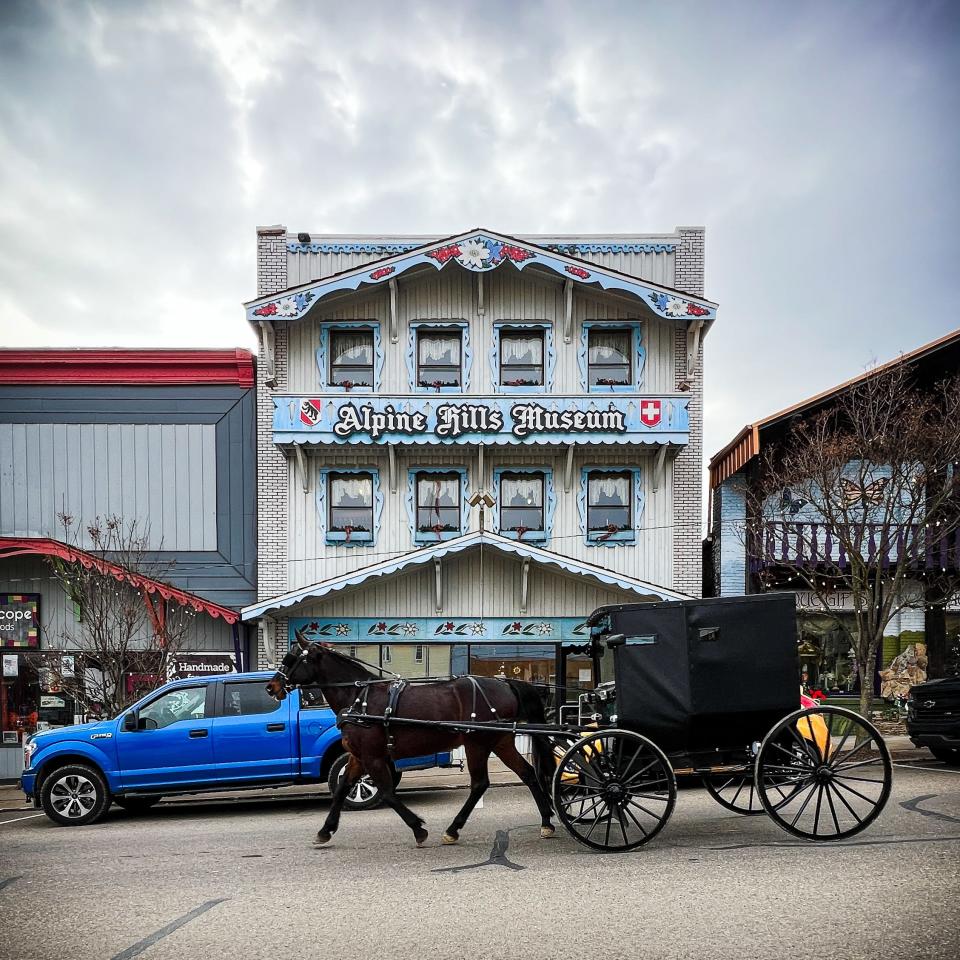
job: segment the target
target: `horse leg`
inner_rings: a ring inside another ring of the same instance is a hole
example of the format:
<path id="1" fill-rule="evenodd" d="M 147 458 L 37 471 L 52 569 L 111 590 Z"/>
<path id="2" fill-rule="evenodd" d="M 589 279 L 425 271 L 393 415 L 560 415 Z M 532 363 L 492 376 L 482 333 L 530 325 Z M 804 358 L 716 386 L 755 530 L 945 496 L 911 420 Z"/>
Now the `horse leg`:
<path id="1" fill-rule="evenodd" d="M 318 832 L 316 839 L 317 844 L 327 844 L 338 828 L 343 804 L 350 789 L 360 778 L 363 773 L 362 767 L 358 759 L 351 754 L 341 779 L 333 796 L 331 807 L 322 827 Z"/>
<path id="2" fill-rule="evenodd" d="M 399 800 L 396 795 L 392 767 L 385 757 L 379 756 L 365 763 L 366 770 L 371 779 L 380 790 L 384 803 L 393 809 L 412 830 L 418 847 L 422 846 L 429 834 L 424 827 L 424 821 Z"/>
<path id="3" fill-rule="evenodd" d="M 480 746 L 474 739 L 467 739 L 464 744 L 468 769 L 471 780 L 471 788 L 468 798 L 443 835 L 442 844 L 455 844 L 459 838 L 459 833 L 482 796 L 489 786 L 488 764 L 490 749 L 487 745 Z"/>
<path id="4" fill-rule="evenodd" d="M 553 809 L 549 799 L 542 788 L 538 777 L 533 768 L 517 750 L 515 744 L 513 735 L 500 739 L 492 750 L 504 764 L 515 773 L 528 788 L 533 796 L 541 815 L 541 825 L 540 834 L 541 838 L 553 837 L 555 833 L 551 820 L 553 813 Z"/>

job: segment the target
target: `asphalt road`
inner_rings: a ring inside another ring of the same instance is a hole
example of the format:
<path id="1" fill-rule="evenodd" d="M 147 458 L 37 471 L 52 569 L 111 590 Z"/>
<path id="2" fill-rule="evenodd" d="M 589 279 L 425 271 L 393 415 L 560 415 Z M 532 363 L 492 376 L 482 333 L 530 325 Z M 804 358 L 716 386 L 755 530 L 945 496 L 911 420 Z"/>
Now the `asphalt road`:
<path id="1" fill-rule="evenodd" d="M 146 816 L 132 816 L 115 808 L 101 824 L 84 828 L 58 828 L 33 811 L 0 814 L 0 956 L 5 960 L 90 960 L 246 958 L 524 958 L 816 958 L 822 960 L 960 957 L 960 773 L 936 764 L 897 765 L 892 798 L 880 820 L 862 835 L 837 845 L 815 845 L 792 839 L 764 817 L 743 818 L 722 809 L 700 788 L 682 789 L 670 825 L 647 847 L 618 857 L 591 853 L 560 831 L 554 840 L 539 840 L 537 815 L 524 787 L 493 788 L 464 830 L 459 846 L 440 846 L 439 837 L 466 794 L 458 791 L 406 792 L 405 797 L 432 830 L 427 846 L 417 850 L 407 829 L 389 809 L 345 815 L 331 846 L 315 849 L 311 843 L 327 801 L 253 801 L 162 804 Z"/>

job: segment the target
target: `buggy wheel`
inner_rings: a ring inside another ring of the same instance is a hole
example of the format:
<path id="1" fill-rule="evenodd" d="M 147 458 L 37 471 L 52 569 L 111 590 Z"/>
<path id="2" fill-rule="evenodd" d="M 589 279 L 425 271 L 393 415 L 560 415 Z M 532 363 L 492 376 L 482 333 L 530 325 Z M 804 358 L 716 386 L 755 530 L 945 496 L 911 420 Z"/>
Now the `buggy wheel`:
<path id="1" fill-rule="evenodd" d="M 862 831 L 878 817 L 889 797 L 892 780 L 892 766 L 889 752 L 881 735 L 872 725 L 858 714 L 838 707 L 820 706 L 794 712 L 778 723 L 763 741 L 756 762 L 756 784 L 763 808 L 778 825 L 791 834 L 812 841 L 826 841 L 843 839 Z"/>
<path id="2" fill-rule="evenodd" d="M 762 814 L 764 810 L 760 801 L 759 794 L 755 787 L 754 770 L 752 766 L 745 769 L 706 774 L 702 776 L 703 785 L 714 800 L 722 806 L 736 813 L 747 816 Z"/>
<path id="3" fill-rule="evenodd" d="M 553 793 L 556 812 L 567 831 L 579 842 L 593 849 L 609 852 L 621 852 L 634 849 L 651 840 L 664 826 L 672 813 L 676 798 L 676 783 L 671 765 L 661 750 L 645 737 L 625 730 L 605 730 L 583 737 L 570 747 L 559 762 L 554 776 Z"/>

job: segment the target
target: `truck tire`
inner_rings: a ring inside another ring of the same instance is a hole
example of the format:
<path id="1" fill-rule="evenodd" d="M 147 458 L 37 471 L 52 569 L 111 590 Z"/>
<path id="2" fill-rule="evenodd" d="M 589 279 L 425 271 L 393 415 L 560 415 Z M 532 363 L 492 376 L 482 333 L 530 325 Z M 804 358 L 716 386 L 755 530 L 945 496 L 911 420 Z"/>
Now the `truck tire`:
<path id="1" fill-rule="evenodd" d="M 102 774 L 95 767 L 79 764 L 71 764 L 53 770 L 44 779 L 40 793 L 40 803 L 45 813 L 54 823 L 64 826 L 81 826 L 91 824 L 103 816 L 110 804 L 110 793 Z"/>
<path id="2" fill-rule="evenodd" d="M 138 796 L 134 797 L 115 797 L 113 801 L 116 805 L 131 813 L 140 813 L 145 812 L 155 806 L 162 798 L 161 796 Z"/>
<path id="3" fill-rule="evenodd" d="M 950 766 L 960 766 L 960 748 L 954 747 L 930 747 L 929 749 L 935 758 Z"/>
<path id="4" fill-rule="evenodd" d="M 349 792 L 344 802 L 344 809 L 357 810 L 371 809 L 380 805 L 381 797 L 379 788 L 370 781 L 369 777 L 364 776 Z M 333 762 L 330 769 L 328 779 L 328 785 L 332 796 L 335 791 L 343 774 L 348 758 L 348 754 L 344 753 Z M 399 784 L 401 774 L 394 769 L 393 773 L 394 785 Z"/>

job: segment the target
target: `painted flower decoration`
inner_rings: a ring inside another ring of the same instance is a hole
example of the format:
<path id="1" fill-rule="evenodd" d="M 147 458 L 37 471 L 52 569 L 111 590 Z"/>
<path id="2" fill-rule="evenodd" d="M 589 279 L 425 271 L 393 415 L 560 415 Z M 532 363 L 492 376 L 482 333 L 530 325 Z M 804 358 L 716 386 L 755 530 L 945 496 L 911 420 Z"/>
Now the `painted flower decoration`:
<path id="1" fill-rule="evenodd" d="M 552 628 L 550 623 L 545 622 L 541 622 L 537 624 L 537 633 L 541 635 L 548 635 L 552 632 Z"/>
<path id="2" fill-rule="evenodd" d="M 415 635 L 417 632 L 417 624 L 408 622 L 404 623 L 402 629 L 404 634 L 408 636 Z"/>
<path id="3" fill-rule="evenodd" d="M 341 636 L 348 635 L 350 632 L 350 628 L 348 624 L 342 623 L 338 623 L 336 626 L 336 635 Z"/>
<path id="4" fill-rule="evenodd" d="M 481 270 L 485 268 L 485 261 L 490 259 L 490 251 L 485 243 L 479 239 L 471 239 L 460 243 L 460 256 L 456 258 L 461 265 L 468 268 Z"/>
<path id="5" fill-rule="evenodd" d="M 384 267 L 376 269 L 369 274 L 369 279 L 376 281 L 388 276 L 395 272 L 396 267 L 390 266 L 392 267 Z"/>
<path id="6" fill-rule="evenodd" d="M 485 631 L 484 624 L 481 622 L 474 622 L 471 626 L 472 633 L 475 635 L 483 635 Z"/>
<path id="7" fill-rule="evenodd" d="M 687 315 L 687 302 L 678 298 L 670 298 L 667 303 L 666 308 L 666 315 L 674 317 Z"/>
<path id="8" fill-rule="evenodd" d="M 709 309 L 705 308 L 693 303 L 687 303 L 687 314 L 696 317 L 704 316 L 709 314 Z"/>
<path id="9" fill-rule="evenodd" d="M 580 267 L 568 265 L 564 269 L 571 274 L 585 280 L 590 277 L 590 272 Z"/>

